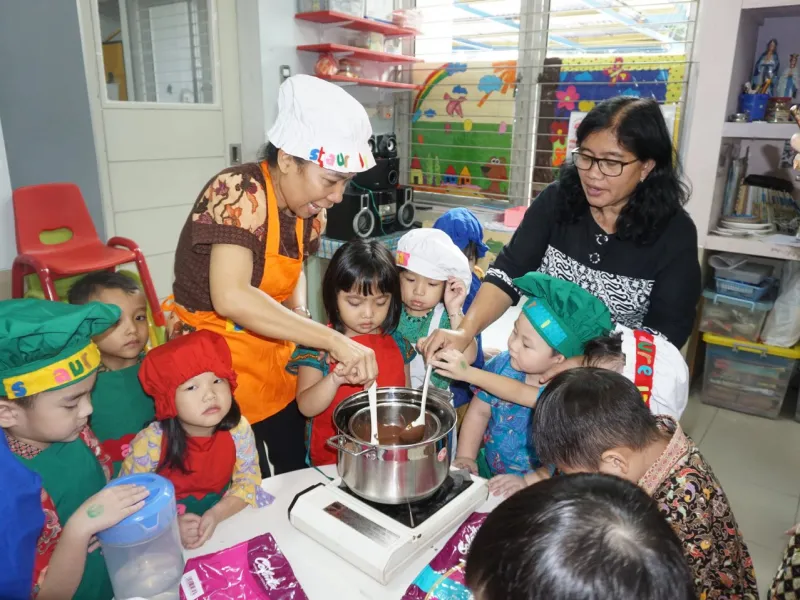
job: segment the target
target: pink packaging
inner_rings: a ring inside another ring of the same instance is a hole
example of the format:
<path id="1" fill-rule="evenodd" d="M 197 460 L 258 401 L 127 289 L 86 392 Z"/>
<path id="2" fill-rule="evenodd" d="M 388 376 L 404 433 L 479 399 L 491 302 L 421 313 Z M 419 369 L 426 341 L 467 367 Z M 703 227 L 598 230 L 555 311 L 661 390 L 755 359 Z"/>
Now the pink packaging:
<path id="1" fill-rule="evenodd" d="M 288 561 L 282 553 L 271 534 L 267 533 L 222 551 L 190 559 L 187 563 L 181 582 L 180 600 L 212 599 L 224 600 L 308 600 L 296 578 Z"/>
<path id="2" fill-rule="evenodd" d="M 406 591 L 401 600 L 470 600 L 472 596 L 466 585 L 464 575 L 464 567 L 470 546 L 477 532 L 487 518 L 488 513 L 476 513 L 471 514 L 456 532 L 445 544 L 440 551 L 428 565 L 421 571 Z"/>

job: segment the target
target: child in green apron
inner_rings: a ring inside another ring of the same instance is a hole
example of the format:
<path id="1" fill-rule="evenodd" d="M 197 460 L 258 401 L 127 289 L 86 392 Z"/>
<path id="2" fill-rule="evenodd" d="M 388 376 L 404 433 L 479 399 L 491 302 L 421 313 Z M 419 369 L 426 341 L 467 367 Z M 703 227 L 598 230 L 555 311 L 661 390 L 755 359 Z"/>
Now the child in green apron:
<path id="1" fill-rule="evenodd" d="M 147 491 L 137 485 L 103 489 L 110 475 L 110 461 L 87 424 L 92 411 L 91 394 L 100 360 L 99 350 L 91 340 L 118 322 L 119 308 L 96 303 L 77 306 L 34 299 L 0 301 L 0 424 L 11 451 L 24 466 L 40 475 L 42 482 L 42 503 L 47 519 L 38 541 L 34 566 L 33 593 L 41 598 L 74 598 L 78 600 L 109 600 L 113 595 L 104 560 L 92 539 L 95 534 L 117 523 L 143 506 Z"/>
<path id="2" fill-rule="evenodd" d="M 86 276 L 74 284 L 69 293 L 69 304 L 83 305 L 94 300 L 120 308 L 121 316 L 118 322 L 94 340 L 100 351 L 101 363 L 98 369 L 97 380 L 92 395 L 94 410 L 91 420 L 91 428 L 113 461 L 113 473 L 116 475 L 135 435 L 155 418 L 153 400 L 145 394 L 138 379 L 138 375 L 144 349 L 148 339 L 148 326 L 146 297 L 134 280 L 119 272 L 100 271 Z"/>
<path id="3" fill-rule="evenodd" d="M 139 375 L 142 386 L 154 399 L 156 420 L 138 434 L 131 443 L 131 451 L 122 463 L 121 474 L 156 472 L 173 482 L 178 503 L 180 535 L 184 548 L 193 549 L 201 546 L 211 537 L 217 524 L 249 506 L 261 507 L 271 500 L 261 487 L 261 477 L 253 432 L 232 395 L 238 385 L 230 350 L 223 336 L 207 330 L 200 330 L 177 338 L 150 351 L 144 359 Z"/>
<path id="4" fill-rule="evenodd" d="M 472 275 L 467 258 L 444 231 L 436 229 L 424 228 L 412 230 L 402 236 L 398 242 L 396 260 L 401 273 L 400 277 L 403 308 L 397 330 L 412 346 L 438 329 L 458 328 L 463 316 L 462 308 L 471 284 Z M 411 385 L 415 388 L 422 388 L 426 369 L 422 356 L 418 355 L 411 363 Z M 437 388 L 447 389 L 451 383 L 449 379 L 433 374 L 430 382 Z M 470 365 L 477 357 L 477 344 L 474 340 L 464 353 Z"/>

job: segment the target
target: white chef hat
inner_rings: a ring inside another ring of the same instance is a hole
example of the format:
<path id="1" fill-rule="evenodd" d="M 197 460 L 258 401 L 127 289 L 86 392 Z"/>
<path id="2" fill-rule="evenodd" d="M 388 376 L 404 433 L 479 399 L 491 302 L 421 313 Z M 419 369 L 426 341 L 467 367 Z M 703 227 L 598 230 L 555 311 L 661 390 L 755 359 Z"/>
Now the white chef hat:
<path id="1" fill-rule="evenodd" d="M 686 362 L 678 349 L 664 337 L 639 330 L 633 330 L 617 324 L 615 331 L 622 334 L 622 350 L 625 356 L 624 376 L 639 386 L 644 399 L 648 401 L 652 413 L 658 415 L 667 415 L 679 420 L 687 404 L 689 391 L 689 372 Z"/>
<path id="2" fill-rule="evenodd" d="M 398 265 L 412 272 L 434 280 L 445 281 L 452 275 L 464 282 L 467 292 L 469 292 L 472 276 L 468 259 L 447 234 L 438 229 L 428 228 L 421 228 L 409 231 L 398 240 L 396 259 Z"/>
<path id="3" fill-rule="evenodd" d="M 372 136 L 372 128 L 365 109 L 356 99 L 338 86 L 313 76 L 299 74 L 286 79 L 279 88 L 277 119 L 267 134 L 270 143 L 290 155 L 317 163 L 322 167 L 334 171 L 352 173 L 364 172 L 376 165 L 367 140 Z"/>

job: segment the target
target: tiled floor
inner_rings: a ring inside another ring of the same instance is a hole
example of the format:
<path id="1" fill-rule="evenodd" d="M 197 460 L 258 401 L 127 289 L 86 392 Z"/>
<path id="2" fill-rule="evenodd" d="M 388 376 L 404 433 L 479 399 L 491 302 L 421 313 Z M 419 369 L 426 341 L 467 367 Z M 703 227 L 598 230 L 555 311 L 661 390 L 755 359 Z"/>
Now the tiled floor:
<path id="1" fill-rule="evenodd" d="M 788 539 L 784 532 L 800 520 L 800 424 L 792 419 L 792 413 L 778 420 L 771 420 L 730 411 L 702 404 L 698 394 L 693 394 L 681 421 L 683 428 L 696 442 L 719 479 L 729 499 L 752 556 L 762 598 L 766 598 L 766 593 L 779 564 Z"/>

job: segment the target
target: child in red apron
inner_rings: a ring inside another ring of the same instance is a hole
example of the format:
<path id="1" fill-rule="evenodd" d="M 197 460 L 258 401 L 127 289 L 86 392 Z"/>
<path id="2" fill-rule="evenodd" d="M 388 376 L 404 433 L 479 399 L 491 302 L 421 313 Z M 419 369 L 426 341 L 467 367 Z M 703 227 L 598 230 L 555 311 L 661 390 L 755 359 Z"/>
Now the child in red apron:
<path id="1" fill-rule="evenodd" d="M 135 435 L 154 419 L 154 407 L 152 398 L 145 394 L 137 377 L 149 335 L 146 296 L 134 280 L 119 272 L 100 271 L 84 277 L 73 285 L 69 294 L 69 304 L 83 305 L 93 300 L 120 307 L 121 313 L 120 320 L 95 340 L 100 352 L 101 361 L 95 386 L 92 393 L 93 413 L 91 419 L 91 427 L 104 449 L 113 460 L 113 473 L 116 475 Z"/>
<path id="2" fill-rule="evenodd" d="M 331 327 L 374 351 L 379 368 L 377 383 L 379 387 L 410 386 L 410 363 L 415 355 L 413 348 L 396 330 L 400 315 L 401 303 L 398 273 L 390 251 L 377 241 L 355 240 L 342 245 L 334 254 L 323 280 L 323 301 Z M 310 431 L 307 460 L 308 464 L 316 466 L 336 463 L 337 452 L 326 445 L 326 440 L 336 434 L 332 419 L 333 411 L 340 402 L 363 389 L 346 383 L 324 354 L 317 350 L 299 347 L 295 350 L 287 367 L 288 372 L 297 373 L 297 402 L 301 413 L 310 418 Z"/>
<path id="3" fill-rule="evenodd" d="M 200 547 L 211 537 L 217 524 L 249 506 L 264 506 L 270 501 L 260 486 L 261 479 L 253 433 L 232 395 L 236 388 L 236 374 L 232 368 L 231 354 L 223 337 L 208 330 L 201 330 L 180 337 L 149 352 L 143 361 L 139 375 L 143 389 L 154 398 L 156 421 L 140 432 L 131 443 L 131 452 L 124 460 L 120 474 L 156 472 L 170 480 L 174 485 L 180 513 L 179 521 L 182 543 L 188 550 Z"/>
<path id="4" fill-rule="evenodd" d="M 142 507 L 148 491 L 138 486 L 125 485 L 103 490 L 110 476 L 110 461 L 87 424 L 92 412 L 91 393 L 101 355 L 92 339 L 113 327 L 120 317 L 120 308 L 93 302 L 80 306 L 41 300 L 28 299 L 0 301 L 0 425 L 11 452 L 22 468 L 34 472 L 41 481 L 41 506 L 45 516 L 44 525 L 39 534 L 34 559 L 32 596 L 110 600 L 113 594 L 103 555 L 91 540 L 96 533 L 116 524 Z M 16 597 L 10 590 L 2 588 L 0 597 Z M 2 481 L 2 487 L 15 486 L 20 482 Z M 2 569 L 15 568 L 7 558 Z M 9 523 L 11 527 L 25 528 L 25 523 Z"/>

